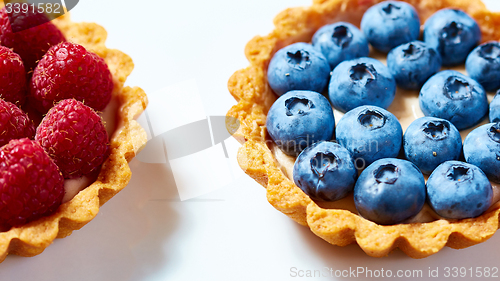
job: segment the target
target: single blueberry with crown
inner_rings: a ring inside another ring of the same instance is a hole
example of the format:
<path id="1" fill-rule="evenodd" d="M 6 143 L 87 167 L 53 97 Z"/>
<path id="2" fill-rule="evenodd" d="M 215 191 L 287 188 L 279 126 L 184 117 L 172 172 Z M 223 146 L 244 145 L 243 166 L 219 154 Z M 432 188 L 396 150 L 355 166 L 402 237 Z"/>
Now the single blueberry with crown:
<path id="1" fill-rule="evenodd" d="M 333 70 L 328 90 L 331 103 L 337 109 L 341 111 L 346 112 L 359 106 L 366 105 L 373 105 L 387 109 L 394 99 L 396 91 L 396 83 L 388 68 L 378 60 L 368 57 L 364 57 L 342 62 Z"/>
<path id="2" fill-rule="evenodd" d="M 335 126 L 335 121 L 332 108 L 330 104 L 326 98 L 320 94 L 312 91 L 290 91 L 278 98 L 274 103 L 268 112 L 266 124 L 267 130 L 270 136 L 282 151 L 287 155 L 296 156 L 309 145 L 322 140 L 332 140 Z"/>
<path id="3" fill-rule="evenodd" d="M 420 32 L 420 21 L 417 13 L 414 7 L 407 3 L 399 1 L 385 1 L 369 8 L 362 17 L 361 24 L 361 28 L 370 44 L 377 50 L 387 53 L 393 48 L 400 45 L 418 39 Z"/>
<path id="4" fill-rule="evenodd" d="M 438 166 L 445 161 L 454 160 L 458 160 L 462 151 L 462 140 L 459 132 L 454 125 L 447 120 L 433 117 L 421 117 L 412 122 L 406 130 L 403 137 L 403 144 L 405 156 L 408 160 L 415 164 L 424 174 L 429 174 Z"/>
<path id="5" fill-rule="evenodd" d="M 468 56 L 465 64 L 466 70 L 470 77 L 476 80 L 483 86 L 486 91 L 494 91 L 500 89 L 500 79 L 497 78 L 500 76 L 500 43 L 495 41 L 491 41 L 482 44 L 475 48 Z"/>
<path id="6" fill-rule="evenodd" d="M 490 104 L 489 111 L 489 118 L 490 122 L 500 122 L 500 91 L 499 89 Z"/>
<path id="7" fill-rule="evenodd" d="M 464 156 L 466 161 L 478 167 L 492 180 L 496 182 L 500 182 L 500 122 L 495 123 L 491 123 L 480 126 L 469 133 L 464 142 Z"/>
<path id="8" fill-rule="evenodd" d="M 351 154 L 345 148 L 338 144 L 333 142 L 322 141 L 314 144 L 302 151 L 296 160 L 293 170 L 293 179 L 297 186 L 303 190 L 311 199 L 322 201 L 333 201 L 338 200 L 346 196 L 353 189 L 357 176 L 357 172 Z"/>
<path id="9" fill-rule="evenodd" d="M 402 222 L 413 217 L 420 212 L 425 202 L 426 195 L 425 188 L 425 181 L 423 176 L 419 169 L 413 164 L 406 160 L 391 158 L 376 160 L 361 173 L 356 183 L 354 190 L 354 200 L 356 208 L 361 216 L 376 223 L 386 225 L 401 223 Z"/>
<path id="10" fill-rule="evenodd" d="M 466 129 L 479 123 L 486 115 L 488 111 L 488 103 L 486 93 L 481 85 L 473 79 L 456 71 L 450 70 L 446 70 L 437 73 L 428 80 L 423 86 L 420 92 L 419 99 L 420 107 L 425 116 L 430 116 L 445 119 L 454 124 L 458 130 Z"/>
<path id="11" fill-rule="evenodd" d="M 397 85 L 405 89 L 415 90 L 420 89 L 425 82 L 433 75 L 439 71 L 442 62 L 441 57 L 436 50 L 428 47 L 424 42 L 418 41 L 414 41 L 398 46 L 390 51 L 387 57 L 387 65 L 391 74 L 392 74 L 396 81 Z"/>
<path id="12" fill-rule="evenodd" d="M 357 168 L 362 169 L 377 160 L 383 158 L 390 158 L 397 157 L 400 151 L 402 144 L 402 137 L 403 135 L 402 128 L 397 118 L 390 112 L 382 108 L 374 106 L 360 106 L 346 113 L 339 121 L 336 127 L 336 140 L 352 154 Z"/>
<path id="13" fill-rule="evenodd" d="M 428 179 L 426 188 L 429 205 L 440 216 L 451 219 L 461 219 L 477 217 L 489 208 L 491 204 L 493 194 L 492 187 L 485 174 L 477 167 L 471 164 L 458 161 L 447 161 L 437 167 Z"/>
<path id="14" fill-rule="evenodd" d="M 431 16 L 424 24 L 424 40 L 429 47 L 437 50 L 440 54 L 442 58 L 442 62 L 444 66 L 456 65 L 464 62 L 471 51 L 481 41 L 481 32 L 477 22 L 463 11 L 454 9 L 442 9 Z"/>
<path id="15" fill-rule="evenodd" d="M 312 39 L 312 45 L 322 53 L 327 59 L 331 69 L 334 69 L 340 62 L 360 57 L 366 57 L 369 53 L 369 44 L 364 34 L 355 26 L 346 22 L 337 22 L 337 23 L 326 25 L 319 29 L 314 35 Z"/>
<path id="16" fill-rule="evenodd" d="M 327 60 L 322 53 L 315 49 L 312 45 L 305 43 L 295 43 L 279 50 L 273 57 L 270 62 L 267 75 L 269 84 L 273 91 L 280 96 L 289 91 L 296 90 L 307 90 L 321 92 L 325 89 L 329 80 L 330 72 L 330 67 Z"/>

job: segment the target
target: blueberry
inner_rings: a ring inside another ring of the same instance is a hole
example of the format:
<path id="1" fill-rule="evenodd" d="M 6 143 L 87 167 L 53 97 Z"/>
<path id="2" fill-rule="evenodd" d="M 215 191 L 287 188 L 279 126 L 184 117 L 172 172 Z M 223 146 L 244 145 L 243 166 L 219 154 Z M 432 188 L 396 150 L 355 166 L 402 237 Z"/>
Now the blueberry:
<path id="1" fill-rule="evenodd" d="M 269 135 L 282 151 L 287 155 L 296 156 L 309 145 L 322 140 L 331 140 L 333 136 L 335 125 L 333 111 L 328 101 L 325 97 L 318 93 L 310 91 L 290 91 L 277 99 L 269 110 L 267 117 L 266 125 Z"/>
<path id="2" fill-rule="evenodd" d="M 491 123 L 478 127 L 468 134 L 464 142 L 464 156 L 466 161 L 480 168 L 492 180 L 496 182 L 500 182 L 500 122 L 495 123 Z"/>
<path id="3" fill-rule="evenodd" d="M 354 199 L 356 208 L 361 216 L 376 223 L 386 225 L 400 223 L 418 214 L 425 202 L 426 194 L 424 177 L 418 168 L 410 162 L 402 159 L 387 158 L 378 160 L 370 165 L 360 175 L 354 189 Z"/>
<path id="4" fill-rule="evenodd" d="M 500 76 L 500 42 L 492 41 L 480 45 L 473 50 L 467 57 L 465 65 L 467 72 L 469 76 L 479 82 L 483 86 L 486 91 L 493 91 L 500 88 L 500 79 L 497 78 Z"/>
<path id="5" fill-rule="evenodd" d="M 485 174 L 477 167 L 471 164 L 458 161 L 447 161 L 436 168 L 427 181 L 427 195 L 429 204 L 434 211 L 439 215 L 445 218 L 454 219 L 460 219 L 476 217 L 480 215 L 489 208 L 492 202 L 492 198 L 493 194 L 492 187 Z"/>
<path id="6" fill-rule="evenodd" d="M 276 52 L 270 62 L 268 69 L 268 81 L 270 86 L 275 93 L 280 96 L 289 91 L 294 90 L 307 90 L 321 92 L 325 89 L 329 80 L 330 72 L 330 67 L 325 57 L 311 45 L 306 43 L 296 43 L 285 47 Z"/>
<path id="7" fill-rule="evenodd" d="M 369 8 L 362 17 L 361 25 L 361 29 L 365 34 L 370 44 L 376 49 L 386 53 L 396 46 L 415 40 L 419 37 L 420 29 L 420 21 L 417 13 L 413 6 L 404 2 L 398 1 L 385 1 Z"/>
<path id="8" fill-rule="evenodd" d="M 389 158 L 398 156 L 400 150 L 402 145 L 402 128 L 398 120 L 393 114 L 382 108 L 374 106 L 360 106 L 346 113 L 339 121 L 336 128 L 336 138 L 338 142 L 349 150 L 352 154 L 357 167 L 361 169 L 375 161 L 382 158 Z"/>
<path id="9" fill-rule="evenodd" d="M 428 46 L 437 50 L 441 54 L 443 66 L 456 65 L 465 62 L 467 56 L 481 40 L 481 31 L 476 21 L 464 12 L 460 10 L 450 9 L 442 9 L 433 14 L 424 24 L 424 40 Z"/>
<path id="10" fill-rule="evenodd" d="M 500 122 L 500 89 L 496 94 L 491 103 L 490 102 L 489 113 L 489 118 L 490 122 Z"/>
<path id="11" fill-rule="evenodd" d="M 360 57 L 366 57 L 369 53 L 369 44 L 364 34 L 355 26 L 346 22 L 339 22 L 324 26 L 315 33 L 312 39 L 312 44 L 316 49 L 320 50 L 327 59 L 331 68 L 334 69 L 340 62 Z"/>
<path id="12" fill-rule="evenodd" d="M 396 81 L 397 85 L 405 89 L 414 90 L 419 90 L 425 82 L 441 68 L 441 56 L 434 49 L 427 47 L 425 43 L 420 41 L 412 41 L 412 42 L 401 45 L 391 50 L 387 57 L 387 64 L 390 71 Z"/>
<path id="13" fill-rule="evenodd" d="M 314 144 L 302 151 L 296 160 L 293 170 L 293 178 L 296 185 L 300 188 L 312 199 L 322 201 L 334 201 L 343 198 L 353 189 L 357 176 L 357 171 L 354 165 L 351 154 L 343 147 L 336 143 L 332 142 L 323 141 Z"/>
<path id="14" fill-rule="evenodd" d="M 394 99 L 396 91 L 396 83 L 386 66 L 379 61 L 372 58 L 364 57 L 342 62 L 333 70 L 329 87 L 329 96 L 333 106 L 337 109 L 346 112 L 356 107 L 363 105 L 374 105 L 387 109 Z"/>
<path id="15" fill-rule="evenodd" d="M 488 111 L 488 103 L 486 93 L 481 85 L 475 80 L 456 71 L 450 70 L 446 70 L 437 73 L 428 80 L 423 86 L 420 92 L 419 99 L 420 107 L 425 116 L 430 116 L 445 119 L 453 123 L 459 131 L 477 124 L 485 117 Z"/>
<path id="16" fill-rule="evenodd" d="M 453 124 L 444 119 L 429 117 L 423 117 L 417 119 L 410 124 L 403 137 L 403 144 L 405 157 L 417 166 L 424 174 L 430 174 L 437 166 L 446 161 L 453 160 L 458 160 L 462 151 L 462 140 L 459 132 Z"/>

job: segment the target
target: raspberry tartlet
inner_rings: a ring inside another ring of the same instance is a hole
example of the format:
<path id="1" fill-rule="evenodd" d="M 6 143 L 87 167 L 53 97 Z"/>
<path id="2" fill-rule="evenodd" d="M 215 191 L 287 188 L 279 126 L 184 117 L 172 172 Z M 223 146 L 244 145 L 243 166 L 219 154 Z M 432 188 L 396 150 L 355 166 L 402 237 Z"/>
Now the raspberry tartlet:
<path id="1" fill-rule="evenodd" d="M 251 65 L 233 74 L 228 83 L 229 91 L 238 102 L 227 114 L 239 120 L 240 126 L 233 136 L 244 145 L 238 151 L 238 162 L 244 171 L 267 189 L 267 199 L 275 208 L 299 223 L 310 228 L 313 233 L 332 244 L 341 246 L 356 243 L 370 256 L 381 257 L 388 255 L 392 250 L 398 248 L 413 258 L 423 258 L 436 253 L 445 246 L 458 249 L 467 247 L 483 242 L 492 236 L 499 227 L 500 205 L 498 201 L 479 217 L 467 219 L 446 219 L 430 215 L 424 210 L 421 216 L 402 224 L 381 225 L 361 217 L 355 209 L 352 195 L 343 200 L 331 203 L 313 201 L 298 187 L 294 184 L 291 171 L 296 158 L 284 154 L 272 140 L 267 132 L 266 123 L 267 113 L 278 97 L 271 89 L 267 80 L 267 72 L 269 63 L 274 54 L 283 47 L 299 42 L 311 42 L 314 33 L 323 26 L 341 21 L 349 22 L 359 27 L 363 15 L 367 9 L 383 0 L 314 0 L 312 6 L 305 8 L 289 8 L 278 15 L 274 20 L 275 30 L 266 36 L 256 36 L 247 45 L 244 52 Z M 488 11 L 480 0 L 404 0 L 416 9 L 420 17 L 421 25 L 434 13 L 445 8 L 456 8 L 464 11 L 477 21 L 481 29 L 482 37 L 481 42 L 500 39 L 500 31 L 496 28 L 500 23 L 500 14 Z M 395 100 L 388 110 L 399 118 L 404 130 L 417 116 L 413 110 L 418 97 L 418 91 L 406 91 L 399 88 Z M 228 130 L 236 128 L 236 124 L 227 123 Z M 498 184 L 494 184 L 496 198 L 498 198 Z"/>
<path id="2" fill-rule="evenodd" d="M 94 53 L 97 61 L 106 64 L 111 74 L 112 84 L 108 87 L 111 93 L 110 101 L 105 108 L 99 108 L 97 112 L 77 100 L 67 99 L 58 103 L 62 106 L 70 104 L 75 108 L 73 112 L 82 115 L 74 117 L 88 119 L 85 127 L 92 127 L 91 135 L 86 135 L 90 140 L 87 145 L 101 144 L 99 156 L 91 158 L 106 157 L 90 167 L 88 163 L 92 153 L 75 151 L 84 155 L 79 161 L 84 162 L 82 166 L 67 165 L 67 174 L 61 173 L 60 177 L 65 179 L 64 186 L 69 179 L 79 181 L 76 189 L 65 189 L 63 201 L 50 215 L 28 219 L 27 223 L 12 223 L 13 227 L 0 233 L 0 263 L 9 254 L 24 256 L 33 256 L 39 254 L 57 238 L 62 238 L 81 228 L 96 216 L 100 207 L 128 184 L 131 174 L 128 164 L 146 143 L 146 132 L 135 120 L 147 107 L 147 97 L 143 90 L 137 87 L 123 87 L 127 77 L 132 71 L 134 66 L 130 57 L 118 50 L 108 49 L 105 45 L 107 34 L 103 27 L 93 23 L 74 23 L 70 19 L 68 14 L 52 21 L 64 37 L 68 46 L 73 43 L 81 45 L 88 51 Z M 23 108 L 36 126 L 41 122 L 45 122 L 39 129 L 40 139 L 44 138 L 50 151 L 54 141 L 49 139 L 52 128 L 59 120 L 48 117 L 42 121 L 33 104 L 29 97 Z M 26 151 L 37 151 L 43 148 L 37 143 L 44 141 L 24 138 L 19 141 L 12 141 L 14 146 L 20 143 L 28 147 Z M 70 128 L 81 133 L 89 131 L 82 125 Z M 26 136 L 33 139 L 33 128 L 27 131 Z M 55 201 L 62 202 L 59 196 Z M 78 141 L 84 141 L 81 136 Z M 79 177 L 82 173 L 87 176 Z M 22 159 L 22 155 L 16 158 Z M 80 53 L 85 51 L 81 48 Z M 78 131 L 77 127 L 83 131 Z"/>

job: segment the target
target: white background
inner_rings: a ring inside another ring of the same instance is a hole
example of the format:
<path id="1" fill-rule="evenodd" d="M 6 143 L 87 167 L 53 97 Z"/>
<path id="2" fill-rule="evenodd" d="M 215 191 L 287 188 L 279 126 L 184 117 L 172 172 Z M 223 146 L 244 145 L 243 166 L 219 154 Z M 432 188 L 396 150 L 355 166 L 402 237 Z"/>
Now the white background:
<path id="1" fill-rule="evenodd" d="M 500 267 L 500 237 L 498 233 L 485 243 L 461 250 L 446 248 L 437 254 L 422 260 L 413 260 L 398 250 L 381 259 L 368 257 L 357 245 L 339 247 L 330 245 L 273 208 L 267 201 L 264 188 L 246 176 L 240 176 L 230 184 L 206 195 L 186 201 L 180 201 L 171 172 L 166 165 L 145 164 L 134 159 L 130 164 L 133 174 L 130 184 L 104 206 L 93 221 L 67 238 L 57 240 L 40 255 L 30 258 L 10 256 L 0 265 L 0 280 L 207 280 L 289 280 L 304 279 L 291 276 L 291 267 L 300 270 L 320 270 L 326 267 L 338 270 L 361 267 L 373 270 L 422 270 L 424 278 L 401 278 L 405 280 L 426 280 L 430 269 L 438 269 L 441 278 L 447 267 L 465 267 L 474 271 L 479 267 Z M 150 94 L 177 83 L 192 79 L 196 81 L 206 115 L 224 115 L 235 102 L 227 91 L 226 82 L 233 72 L 248 65 L 243 52 L 246 42 L 256 35 L 264 35 L 271 31 L 274 16 L 287 7 L 309 5 L 311 0 L 270 1 L 266 0 L 238 1 L 231 0 L 151 1 L 119 1 L 81 0 L 72 13 L 73 20 L 96 22 L 104 26 L 109 34 L 107 46 L 122 50 L 134 59 L 135 68 L 126 85 L 138 85 Z M 488 0 L 490 7 L 500 11 L 500 2 Z M 193 177 L 197 176 L 197 170 L 187 170 Z M 334 278 L 320 278 L 324 280 L 337 280 Z M 311 281 L 318 278 L 304 278 Z"/>

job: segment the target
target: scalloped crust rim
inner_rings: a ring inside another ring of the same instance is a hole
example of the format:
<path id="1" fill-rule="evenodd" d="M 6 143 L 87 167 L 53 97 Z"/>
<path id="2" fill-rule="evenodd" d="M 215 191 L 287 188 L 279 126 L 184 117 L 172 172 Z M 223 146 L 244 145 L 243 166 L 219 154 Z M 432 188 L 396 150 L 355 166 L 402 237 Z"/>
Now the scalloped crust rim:
<path id="1" fill-rule="evenodd" d="M 228 82 L 228 89 L 238 103 L 230 109 L 227 115 L 238 119 L 241 125 L 233 136 L 244 145 L 239 149 L 237 158 L 241 167 L 248 175 L 267 188 L 267 199 L 277 209 L 300 224 L 307 226 L 318 236 L 332 244 L 341 246 L 356 243 L 370 256 L 381 257 L 388 255 L 392 250 L 398 248 L 413 258 L 423 258 L 436 253 L 445 246 L 457 249 L 468 247 L 483 242 L 492 236 L 499 227 L 500 207 L 498 203 L 486 213 L 476 219 L 454 220 L 439 220 L 429 223 L 416 223 L 387 226 L 378 225 L 346 210 L 324 209 L 313 202 L 290 180 L 282 172 L 268 145 L 272 140 L 268 137 L 265 125 L 267 112 L 277 97 L 268 86 L 266 72 L 269 61 L 277 50 L 287 45 L 297 42 L 310 42 L 315 31 L 326 24 L 342 20 L 358 25 L 365 9 L 383 0 L 315 0 L 312 6 L 305 8 L 289 8 L 277 15 L 274 20 L 275 30 L 266 36 L 256 36 L 246 45 L 245 54 L 251 66 L 234 73 Z M 500 24 L 500 13 L 489 12 L 480 0 L 402 0 L 413 5 L 418 11 L 422 22 L 439 9 L 450 7 L 462 9 L 478 21 L 482 31 L 482 42 L 500 39 L 500 29 L 496 29 Z M 232 128 L 234 123 L 227 126 Z"/>
<path id="2" fill-rule="evenodd" d="M 147 141 L 145 130 L 134 120 L 145 110 L 148 100 L 143 90 L 137 87 L 124 87 L 125 80 L 132 70 L 134 66 L 130 57 L 120 51 L 106 48 L 105 43 L 107 34 L 103 27 L 93 23 L 75 23 L 70 21 L 69 14 L 52 21 L 60 28 L 67 40 L 80 44 L 89 50 L 97 54 L 105 60 L 109 67 L 114 79 L 113 97 L 118 103 L 116 117 L 118 130 L 110 138 L 110 155 L 103 165 L 96 181 L 88 187 L 80 192 L 71 200 L 61 205 L 55 213 L 20 227 L 16 227 L 4 232 L 0 232 L 0 263 L 4 260 L 9 253 L 24 256 L 33 256 L 39 254 L 57 238 L 65 237 L 71 234 L 73 230 L 78 230 L 94 218 L 97 214 L 101 206 L 126 186 L 130 180 L 131 172 L 128 163 L 144 145 Z"/>

